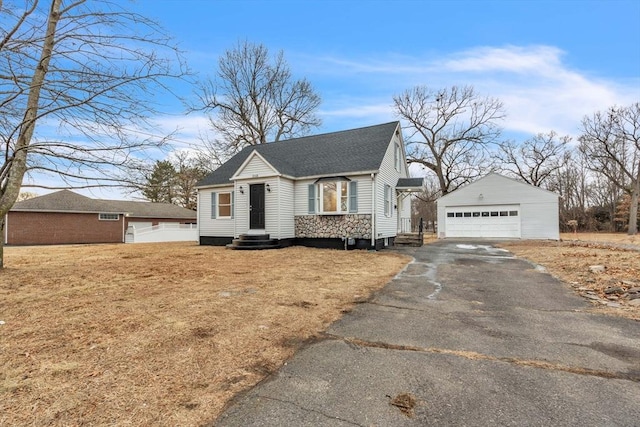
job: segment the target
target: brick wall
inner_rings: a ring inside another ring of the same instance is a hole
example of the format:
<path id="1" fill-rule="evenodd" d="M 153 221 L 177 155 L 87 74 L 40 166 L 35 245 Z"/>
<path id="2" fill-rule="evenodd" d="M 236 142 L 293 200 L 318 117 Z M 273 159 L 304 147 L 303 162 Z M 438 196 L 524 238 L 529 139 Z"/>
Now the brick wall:
<path id="1" fill-rule="evenodd" d="M 7 244 L 12 245 L 76 244 L 81 243 L 119 243 L 123 241 L 123 218 L 121 214 L 118 221 L 99 221 L 97 213 L 84 214 L 80 213 L 52 213 L 30 212 L 17 212 L 13 211 L 8 213 L 7 230 Z"/>

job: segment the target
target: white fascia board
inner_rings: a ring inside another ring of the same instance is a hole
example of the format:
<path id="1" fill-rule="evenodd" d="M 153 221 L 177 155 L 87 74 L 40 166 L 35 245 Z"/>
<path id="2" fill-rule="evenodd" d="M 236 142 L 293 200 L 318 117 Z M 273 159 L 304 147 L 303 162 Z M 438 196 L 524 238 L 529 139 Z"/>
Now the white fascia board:
<path id="1" fill-rule="evenodd" d="M 380 171 L 376 169 L 377 170 L 360 171 L 344 172 L 340 172 L 324 174 L 314 175 L 310 176 L 290 177 L 290 179 L 298 181 L 301 180 L 306 180 L 323 178 L 330 177 L 343 176 L 350 177 L 348 176 L 365 175 L 376 174 Z"/>
<path id="2" fill-rule="evenodd" d="M 253 158 L 257 157 L 267 165 L 273 172 L 273 176 L 281 176 L 282 174 L 269 162 L 259 153 L 255 149 L 245 160 L 241 165 L 231 177 L 230 180 L 234 181 L 238 179 L 239 176 L 244 169 L 253 159 Z"/>

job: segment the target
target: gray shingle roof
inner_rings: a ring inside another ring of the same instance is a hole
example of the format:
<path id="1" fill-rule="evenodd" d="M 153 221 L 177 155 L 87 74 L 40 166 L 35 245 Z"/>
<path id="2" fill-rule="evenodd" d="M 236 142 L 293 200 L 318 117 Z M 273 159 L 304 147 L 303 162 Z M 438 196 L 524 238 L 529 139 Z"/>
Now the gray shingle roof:
<path id="1" fill-rule="evenodd" d="M 424 183 L 424 179 L 422 178 L 399 178 L 396 188 L 420 188 L 422 187 Z"/>
<path id="2" fill-rule="evenodd" d="M 293 139 L 254 146 L 246 147 L 198 183 L 199 187 L 215 185 L 228 184 L 230 179 L 252 152 L 256 151 L 275 168 L 282 174 L 298 178 L 307 176 L 340 175 L 363 171 L 377 171 L 380 167 L 387 148 L 400 122 L 395 121 L 388 123 L 355 129 Z"/>
<path id="3" fill-rule="evenodd" d="M 128 213 L 130 217 L 151 218 L 196 219 L 196 212 L 173 204 L 99 199 L 93 199 L 67 190 L 63 190 L 15 203 L 11 211 L 59 212 L 88 213 Z"/>

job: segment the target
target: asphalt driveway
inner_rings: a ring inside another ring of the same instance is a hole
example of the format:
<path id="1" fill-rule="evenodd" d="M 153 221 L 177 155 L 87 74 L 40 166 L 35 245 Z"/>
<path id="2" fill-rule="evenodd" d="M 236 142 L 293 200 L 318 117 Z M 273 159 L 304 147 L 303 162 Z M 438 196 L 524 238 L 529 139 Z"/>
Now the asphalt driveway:
<path id="1" fill-rule="evenodd" d="M 415 257 L 410 265 L 367 303 L 361 304 L 329 328 L 325 337 L 301 350 L 278 372 L 237 400 L 215 421 L 217 426 L 412 426 L 435 425 L 477 426 L 500 425 L 529 426 L 640 426 L 640 324 L 632 320 L 588 312 L 589 303 L 541 269 L 485 242 L 440 241 L 427 246 L 399 250 Z"/>

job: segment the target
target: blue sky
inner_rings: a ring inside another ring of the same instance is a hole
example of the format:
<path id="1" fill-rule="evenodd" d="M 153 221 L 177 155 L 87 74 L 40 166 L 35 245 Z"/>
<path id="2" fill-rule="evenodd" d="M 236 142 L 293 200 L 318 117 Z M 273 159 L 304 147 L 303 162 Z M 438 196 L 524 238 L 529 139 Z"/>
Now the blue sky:
<path id="1" fill-rule="evenodd" d="M 318 132 L 333 131 L 394 120 L 392 96 L 416 85 L 426 85 L 437 89 L 454 85 L 473 85 L 480 94 L 500 98 L 505 104 L 507 118 L 503 124 L 508 136 L 517 139 L 553 129 L 562 134 L 578 135 L 581 117 L 615 104 L 626 105 L 640 100 L 640 1 L 611 0 L 605 1 L 564 0 L 548 1 L 308 1 L 236 1 L 140 0 L 136 7 L 143 13 L 156 19 L 172 33 L 186 54 L 189 65 L 202 75 L 213 74 L 220 54 L 242 40 L 265 44 L 273 53 L 282 50 L 295 76 L 309 79 L 323 99 L 320 114 L 324 122 Z M 180 140 L 191 141 L 196 127 L 206 125 L 200 116 L 168 118 L 165 124 L 182 126 Z M 190 88 L 184 86 L 182 94 L 190 97 Z"/>
<path id="2" fill-rule="evenodd" d="M 242 40 L 264 44 L 273 54 L 282 50 L 294 76 L 308 78 L 323 100 L 320 111 L 323 124 L 316 134 L 397 120 L 392 108 L 393 96 L 418 84 L 438 89 L 455 85 L 473 85 L 479 94 L 498 98 L 504 102 L 507 118 L 502 124 L 508 139 L 523 140 L 536 133 L 554 130 L 560 134 L 577 137 L 582 117 L 615 105 L 626 105 L 640 101 L 640 0 L 586 0 L 422 1 L 326 0 L 322 1 L 138 0 L 132 6 L 136 11 L 156 20 L 167 29 L 184 52 L 189 66 L 202 77 L 214 74 L 219 56 Z M 161 97 L 168 115 L 157 118 L 159 130 L 169 133 L 177 127 L 176 146 L 183 149 L 198 145 L 198 134 L 207 129 L 206 117 L 196 114 L 184 115 L 185 107 L 178 100 Z M 174 89 L 187 99 L 193 96 L 192 87 L 182 83 Z M 93 190 L 93 197 L 123 197 Z"/>

